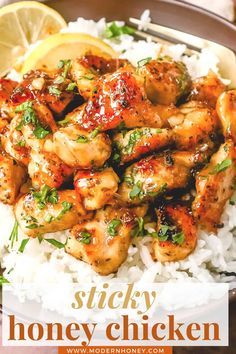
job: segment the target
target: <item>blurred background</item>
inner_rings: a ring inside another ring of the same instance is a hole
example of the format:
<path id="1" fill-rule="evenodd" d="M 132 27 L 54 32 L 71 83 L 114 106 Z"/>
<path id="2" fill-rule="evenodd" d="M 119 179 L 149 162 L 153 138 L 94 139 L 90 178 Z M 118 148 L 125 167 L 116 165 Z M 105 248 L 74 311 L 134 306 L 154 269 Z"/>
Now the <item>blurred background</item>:
<path id="1" fill-rule="evenodd" d="M 216 13 L 217 14 L 223 17 L 232 22 L 236 21 L 236 0 L 186 0 L 183 2 L 188 2 L 195 5 L 206 9 Z M 12 2 L 16 2 L 18 1 L 10 0 L 0 0 L 0 6 L 2 6 Z M 40 2 L 47 2 L 47 0 L 43 0 Z"/>

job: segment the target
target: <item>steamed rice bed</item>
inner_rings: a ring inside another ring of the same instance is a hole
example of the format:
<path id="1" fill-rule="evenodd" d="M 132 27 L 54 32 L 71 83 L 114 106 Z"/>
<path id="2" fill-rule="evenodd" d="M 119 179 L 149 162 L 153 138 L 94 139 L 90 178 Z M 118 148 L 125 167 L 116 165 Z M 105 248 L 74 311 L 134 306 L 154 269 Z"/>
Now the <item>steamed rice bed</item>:
<path id="1" fill-rule="evenodd" d="M 1 223 L 0 254 L 1 266 L 5 268 L 4 275 L 9 281 L 17 283 L 26 282 L 34 282 L 42 295 L 45 284 L 51 282 L 59 282 L 65 285 L 71 282 L 85 283 L 107 281 L 123 283 L 140 281 L 147 282 L 189 281 L 194 282 L 232 282 L 236 279 L 235 274 L 231 275 L 236 269 L 236 237 L 233 232 L 236 228 L 236 206 L 228 202 L 222 217 L 224 227 L 219 230 L 217 235 L 207 233 L 199 230 L 197 247 L 194 252 L 183 261 L 166 263 L 154 262 L 150 254 L 151 242 L 151 237 L 139 238 L 133 240 L 127 259 L 120 267 L 117 273 L 106 276 L 101 276 L 94 272 L 89 265 L 66 254 L 63 249 L 58 249 L 46 242 L 39 243 L 38 239 L 30 239 L 23 253 L 17 252 L 21 242 L 26 237 L 19 229 L 19 240 L 14 245 L 12 250 L 8 248 L 10 243 L 9 238 L 15 220 L 12 207 L 0 204 Z M 163 48 L 160 44 L 149 41 L 134 41 L 133 37 L 128 35 L 121 35 L 120 39 L 106 40 L 117 52 L 121 53 L 119 57 L 128 59 L 134 65 L 145 57 L 155 58 L 159 55 L 169 55 L 175 60 L 180 60 L 185 63 L 192 78 L 203 76 L 211 70 L 218 74 L 218 58 L 206 48 L 201 54 L 188 57 L 184 53 L 186 47 L 180 44 Z M 71 22 L 63 32 L 81 32 L 90 34 L 100 38 L 106 26 L 105 18 L 97 22 L 80 18 L 75 22 Z M 50 234 L 50 238 L 54 238 L 64 243 L 69 231 Z M 148 10 L 143 15 L 144 26 L 150 20 Z M 27 298 L 37 298 L 38 294 L 27 293 Z M 12 80 L 17 78 L 17 73 L 13 71 L 9 76 Z M 42 304 L 47 307 L 47 299 L 42 296 Z M 149 231 L 153 231 L 149 225 L 145 225 Z M 236 194 L 231 200 L 236 199 Z"/>

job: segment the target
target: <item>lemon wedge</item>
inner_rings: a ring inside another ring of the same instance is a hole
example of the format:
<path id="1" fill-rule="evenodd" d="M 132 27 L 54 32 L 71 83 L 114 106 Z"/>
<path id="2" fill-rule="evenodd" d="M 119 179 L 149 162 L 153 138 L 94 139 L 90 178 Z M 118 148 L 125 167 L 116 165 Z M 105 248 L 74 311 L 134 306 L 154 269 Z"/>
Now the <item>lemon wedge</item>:
<path id="1" fill-rule="evenodd" d="M 44 69 L 48 70 L 55 69 L 59 60 L 68 59 L 73 59 L 87 54 L 91 54 L 106 57 L 104 58 L 117 57 L 117 53 L 107 44 L 101 40 L 97 38 L 91 36 L 87 34 L 79 33 L 59 33 L 49 37 L 43 41 L 29 54 L 24 63 L 22 69 L 23 74 L 33 69 Z"/>
<path id="2" fill-rule="evenodd" d="M 9 71 L 15 64 L 20 56 L 27 52 L 30 45 L 38 41 L 43 39 L 52 34 L 59 32 L 62 28 L 66 27 L 66 22 L 59 13 L 47 6 L 36 1 L 22 1 L 5 6 L 0 9 L 0 75 L 3 75 Z"/>

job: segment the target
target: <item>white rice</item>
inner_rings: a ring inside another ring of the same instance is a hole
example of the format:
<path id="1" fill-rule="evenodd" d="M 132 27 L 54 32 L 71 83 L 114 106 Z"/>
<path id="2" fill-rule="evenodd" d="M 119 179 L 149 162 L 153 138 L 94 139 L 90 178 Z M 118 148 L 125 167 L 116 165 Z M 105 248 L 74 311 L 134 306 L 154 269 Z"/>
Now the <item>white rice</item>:
<path id="1" fill-rule="evenodd" d="M 72 282 L 85 283 L 107 281 L 123 283 L 135 282 L 140 280 L 147 283 L 152 282 L 186 281 L 191 282 L 232 282 L 236 280 L 236 276 L 226 276 L 223 272 L 236 272 L 236 238 L 232 230 L 236 227 L 236 207 L 227 203 L 222 219 L 224 227 L 218 231 L 218 235 L 210 234 L 203 231 L 199 232 L 198 242 L 195 251 L 183 261 L 166 263 L 154 262 L 149 252 L 151 243 L 151 237 L 137 238 L 130 247 L 127 260 L 122 264 L 117 273 L 103 277 L 94 272 L 89 265 L 70 256 L 63 251 L 56 248 L 44 241 L 40 244 L 38 239 L 31 239 L 28 243 L 23 254 L 17 251 L 22 239 L 27 237 L 19 233 L 19 239 L 10 251 L 9 236 L 14 223 L 14 216 L 11 207 L 0 204 L 0 212 L 1 218 L 0 231 L 1 235 L 0 242 L 0 259 L 2 267 L 5 268 L 4 274 L 10 282 L 20 283 L 25 282 L 34 282 L 37 286 L 43 288 L 45 283 L 58 282 L 65 284 Z M 187 66 L 192 78 L 205 75 L 211 70 L 218 73 L 218 58 L 207 49 L 198 56 L 194 55 L 190 57 L 184 56 L 185 46 L 181 44 L 165 48 L 159 44 L 148 41 L 134 41 L 133 37 L 128 35 L 122 35 L 120 40 L 106 40 L 123 58 L 127 58 L 134 64 L 145 57 L 155 58 L 161 54 L 169 55 L 176 60 L 182 60 Z M 70 22 L 64 32 L 85 32 L 97 37 L 102 37 L 106 24 L 105 18 L 97 22 L 79 18 L 76 22 Z M 65 243 L 68 231 L 50 234 L 50 238 L 54 238 Z M 151 20 L 149 12 L 145 12 L 143 16 L 144 24 Z M 28 297 L 37 298 L 37 294 L 28 293 Z M 43 305 L 47 307 L 47 298 L 42 298 Z"/>

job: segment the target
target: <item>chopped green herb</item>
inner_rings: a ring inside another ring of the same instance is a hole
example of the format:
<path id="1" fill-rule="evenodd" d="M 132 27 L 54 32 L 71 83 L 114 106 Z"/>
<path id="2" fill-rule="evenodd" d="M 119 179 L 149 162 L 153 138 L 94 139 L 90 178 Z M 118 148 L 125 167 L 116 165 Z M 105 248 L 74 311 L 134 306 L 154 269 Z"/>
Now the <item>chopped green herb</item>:
<path id="1" fill-rule="evenodd" d="M 28 222 L 33 222 L 37 223 L 39 221 L 37 219 L 30 215 L 26 215 L 23 217 L 23 221 L 24 220 Z"/>
<path id="2" fill-rule="evenodd" d="M 129 187 L 130 185 L 130 187 L 134 185 L 134 179 L 133 175 L 128 175 L 124 177 L 124 180 Z"/>
<path id="3" fill-rule="evenodd" d="M 33 132 L 34 136 L 38 139 L 44 139 L 50 132 L 50 131 L 45 129 L 41 126 L 37 126 L 34 130 Z"/>
<path id="4" fill-rule="evenodd" d="M 178 244 L 179 245 L 183 244 L 184 240 L 185 240 L 185 236 L 183 232 L 179 232 L 172 236 L 173 242 Z"/>
<path id="5" fill-rule="evenodd" d="M 16 127 L 16 130 L 21 130 L 22 126 L 23 126 L 27 125 L 31 123 L 35 126 L 38 122 L 36 115 L 33 108 L 33 102 L 31 101 L 27 101 L 17 106 L 15 110 L 16 113 L 22 113 L 23 111 L 22 119 L 21 123 Z"/>
<path id="6" fill-rule="evenodd" d="M 45 218 L 45 220 L 44 218 L 45 222 L 50 223 L 53 221 L 54 217 L 52 215 L 48 214 Z"/>
<path id="7" fill-rule="evenodd" d="M 49 86 L 48 89 L 49 93 L 58 97 L 60 97 L 61 93 L 61 92 L 57 87 L 52 85 L 53 86 Z"/>
<path id="8" fill-rule="evenodd" d="M 231 200 L 229 202 L 230 205 L 234 206 L 236 204 L 235 201 Z"/>
<path id="9" fill-rule="evenodd" d="M 220 163 L 218 163 L 210 173 L 210 175 L 214 175 L 226 170 L 226 169 L 232 165 L 232 160 L 230 159 L 226 159 L 224 160 Z"/>
<path id="10" fill-rule="evenodd" d="M 63 126 L 67 124 L 70 120 L 70 118 L 68 117 L 62 120 L 57 122 L 57 124 Z"/>
<path id="11" fill-rule="evenodd" d="M 129 155 L 132 153 L 135 145 L 140 139 L 142 137 L 143 133 L 141 130 L 136 129 L 130 134 L 128 143 L 126 147 L 124 149 L 125 153 Z"/>
<path id="12" fill-rule="evenodd" d="M 24 147 L 26 143 L 24 140 L 20 140 L 22 141 L 19 141 L 17 145 L 21 147 Z"/>
<path id="13" fill-rule="evenodd" d="M 28 237 L 27 239 L 23 239 L 19 248 L 18 251 L 22 253 L 24 252 L 26 246 L 30 239 Z"/>
<path id="14" fill-rule="evenodd" d="M 84 80 L 82 79 L 89 80 L 93 80 L 94 79 L 94 75 L 92 74 L 86 74 L 88 75 L 84 75 L 80 77 L 79 76 L 79 80 Z"/>
<path id="15" fill-rule="evenodd" d="M 66 89 L 66 91 L 73 91 L 76 87 L 77 86 L 75 82 L 70 82 L 72 83 L 69 83 Z"/>
<path id="16" fill-rule="evenodd" d="M 57 217 L 55 218 L 58 220 L 60 220 L 65 213 L 70 210 L 73 206 L 73 204 L 67 201 L 63 201 L 62 204 L 63 209 L 61 211 Z"/>
<path id="17" fill-rule="evenodd" d="M 104 37 L 107 38 L 114 38 L 118 37 L 123 34 L 133 35 L 135 33 L 135 29 L 132 28 L 126 25 L 120 26 L 117 25 L 116 22 L 112 22 L 111 24 L 107 25 L 107 26 L 104 32 Z"/>
<path id="18" fill-rule="evenodd" d="M 42 236 L 38 236 L 39 245 L 40 244 L 41 244 L 43 240 L 43 237 Z"/>
<path id="19" fill-rule="evenodd" d="M 18 241 L 18 223 L 19 222 L 15 221 L 13 228 L 10 235 L 9 239 L 11 242 L 11 248 L 13 248 L 14 242 L 17 241 Z"/>
<path id="20" fill-rule="evenodd" d="M 121 225 L 122 224 L 121 220 L 117 219 L 113 219 L 108 225 L 108 226 L 107 230 L 109 235 L 114 237 L 115 236 L 118 234 L 117 227 Z"/>
<path id="21" fill-rule="evenodd" d="M 16 107 L 16 112 L 23 112 L 23 114 L 21 122 L 16 128 L 16 130 L 21 130 L 23 126 L 24 126 L 32 123 L 35 128 L 33 131 L 33 133 L 38 139 L 42 139 L 50 133 L 50 131 L 43 128 L 40 124 L 33 108 L 33 102 L 31 101 L 27 101 Z"/>
<path id="22" fill-rule="evenodd" d="M 86 143 L 90 140 L 84 135 L 80 135 L 77 139 L 76 142 L 79 143 Z"/>
<path id="23" fill-rule="evenodd" d="M 69 69 L 70 69 L 71 65 L 71 60 L 69 59 L 65 60 L 60 60 L 57 66 L 58 66 L 59 69 L 63 69 L 62 68 L 64 69 L 61 75 L 64 79 L 67 77 Z"/>
<path id="24" fill-rule="evenodd" d="M 19 112 L 27 111 L 27 110 L 32 108 L 32 103 L 33 105 L 32 101 L 27 101 L 25 102 L 24 102 L 16 107 L 15 110 L 16 113 L 21 113 Z"/>
<path id="25" fill-rule="evenodd" d="M 137 198 L 142 199 L 144 195 L 144 192 L 142 190 L 142 185 L 141 181 L 138 181 L 133 187 L 129 194 L 130 199 L 132 199 Z"/>
<path id="26" fill-rule="evenodd" d="M 59 75 L 54 81 L 55 84 L 60 84 L 64 82 L 64 78 L 63 77 Z"/>
<path id="27" fill-rule="evenodd" d="M 61 249 L 64 248 L 65 244 L 62 243 L 54 239 L 48 239 L 44 238 L 43 240 L 47 241 L 49 243 L 57 248 Z"/>
<path id="28" fill-rule="evenodd" d="M 5 284 L 10 282 L 3 276 L 0 276 L 0 285 Z"/>
<path id="29" fill-rule="evenodd" d="M 79 241 L 82 243 L 87 244 L 87 245 L 91 243 L 91 238 L 92 236 L 88 231 L 84 230 L 80 232 L 79 235 Z"/>
<path id="30" fill-rule="evenodd" d="M 46 206 L 46 205 L 48 202 L 52 204 L 57 204 L 58 200 L 58 193 L 56 189 L 54 188 L 50 188 L 49 186 L 45 185 L 41 188 L 41 190 L 40 191 L 36 191 L 32 193 L 33 197 L 37 203 L 38 208 L 40 209 L 44 209 Z"/>
<path id="31" fill-rule="evenodd" d="M 31 224 L 27 226 L 26 227 L 26 228 L 31 229 L 35 229 L 39 227 L 39 225 L 35 223 Z"/>
<path id="32" fill-rule="evenodd" d="M 145 58 L 137 62 L 138 68 L 139 68 L 150 62 L 152 59 L 152 57 L 149 57 Z"/>
<path id="33" fill-rule="evenodd" d="M 164 193 L 166 190 L 168 185 L 169 184 L 165 183 L 163 184 L 162 184 L 158 191 L 154 192 L 152 191 L 148 191 L 147 194 L 152 197 L 157 197 Z"/>
<path id="34" fill-rule="evenodd" d="M 119 153 L 117 152 L 115 152 L 112 158 L 113 162 L 118 163 L 120 162 L 121 157 Z"/>
<path id="35" fill-rule="evenodd" d="M 145 234 L 146 233 L 144 227 L 144 219 L 141 217 L 137 217 L 135 220 L 135 226 L 132 231 L 131 235 L 132 237 L 136 237 L 141 236 L 142 238 Z"/>
<path id="36" fill-rule="evenodd" d="M 158 134 L 162 133 L 162 129 L 158 128 L 156 130 L 157 135 Z"/>
<path id="37" fill-rule="evenodd" d="M 100 129 L 98 126 L 97 128 L 93 130 L 90 134 L 90 138 L 93 139 L 99 134 L 100 130 Z"/>

